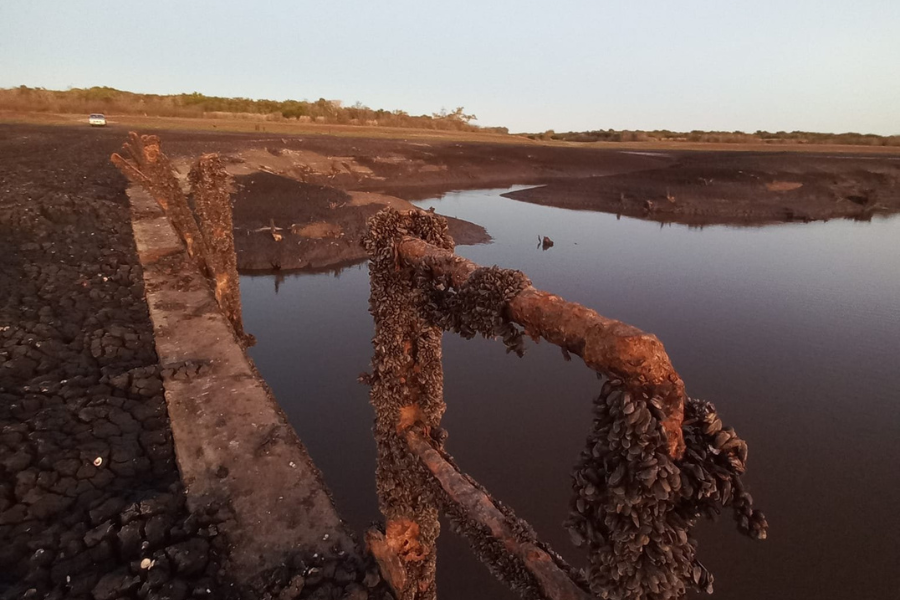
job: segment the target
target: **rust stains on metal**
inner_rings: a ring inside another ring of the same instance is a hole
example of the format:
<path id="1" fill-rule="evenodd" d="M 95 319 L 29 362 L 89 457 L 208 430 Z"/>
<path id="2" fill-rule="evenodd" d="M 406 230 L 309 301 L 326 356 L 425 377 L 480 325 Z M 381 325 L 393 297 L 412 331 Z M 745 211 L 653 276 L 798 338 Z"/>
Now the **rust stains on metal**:
<path id="1" fill-rule="evenodd" d="M 191 169 L 189 176 L 196 209 L 196 219 L 186 196 L 174 174 L 174 168 L 166 155 L 161 150 L 159 137 L 152 135 L 140 135 L 131 131 L 128 141 L 123 144 L 123 156 L 115 152 L 110 159 L 128 179 L 142 187 L 156 200 L 186 248 L 188 254 L 213 287 L 217 303 L 231 324 L 237 338 L 245 347 L 253 344 L 254 338 L 243 331 L 239 283 L 233 233 L 231 194 L 232 189 L 231 180 L 217 154 L 202 155 Z"/>
<path id="2" fill-rule="evenodd" d="M 582 358 L 588 367 L 607 376 L 624 380 L 633 391 L 661 398 L 666 416 L 663 422 L 671 457 L 680 457 L 685 450 L 682 429 L 685 395 L 684 383 L 675 371 L 661 342 L 654 336 L 622 322 L 606 318 L 594 311 L 576 303 L 566 301 L 560 297 L 528 286 L 507 303 L 508 319 L 522 326 L 534 338 L 540 337 Z M 462 287 L 479 265 L 442 248 L 431 245 L 420 239 L 405 237 L 398 245 L 398 254 L 408 265 L 428 270 L 432 276 L 448 277 L 454 287 Z"/>
<path id="3" fill-rule="evenodd" d="M 173 168 L 168 158 L 161 150 L 158 135 L 140 135 L 135 132 L 129 132 L 129 140 L 122 145 L 123 156 L 117 153 L 112 154 L 111 161 L 129 180 L 140 185 L 151 194 L 165 213 L 179 237 L 184 241 L 189 255 L 194 259 L 202 269 L 206 270 L 205 257 L 207 253 L 204 240 L 188 204 L 187 198 L 174 175 Z"/>
<path id="4" fill-rule="evenodd" d="M 420 529 L 417 523 L 409 519 L 397 519 L 386 522 L 385 538 L 390 549 L 405 562 L 419 562 L 426 558 L 427 552 L 420 542 Z"/>
<path id="5" fill-rule="evenodd" d="M 477 487 L 450 462 L 420 433 L 412 429 L 404 434 L 411 451 L 427 469 L 443 492 L 445 508 L 449 513 L 459 515 L 470 523 L 470 527 L 463 527 L 463 533 L 473 538 L 469 541 L 482 558 L 494 559 L 487 563 L 497 576 L 526 596 L 551 600 L 589 600 L 592 595 L 573 580 L 567 570 L 572 571 L 562 560 L 541 546 L 514 518 L 500 510 L 488 494 Z M 485 553 L 505 553 L 508 559 L 498 561 L 496 556 L 484 556 Z M 510 564 L 510 557 L 516 566 L 502 569 L 493 565 Z"/>
<path id="6" fill-rule="evenodd" d="M 206 154 L 201 156 L 193 166 L 188 177 L 190 181 L 200 229 L 207 252 L 205 258 L 208 269 L 213 280 L 216 300 L 219 306 L 232 325 L 238 338 L 245 344 L 253 339 L 243 331 L 241 302 L 233 230 L 231 196 L 232 182 L 218 154 Z"/>
<path id="7" fill-rule="evenodd" d="M 408 579 L 406 569 L 399 555 L 393 550 L 388 542 L 384 533 L 373 528 L 368 530 L 365 535 L 366 549 L 375 559 L 382 576 L 397 597 L 401 597 L 403 593 L 408 587 Z"/>

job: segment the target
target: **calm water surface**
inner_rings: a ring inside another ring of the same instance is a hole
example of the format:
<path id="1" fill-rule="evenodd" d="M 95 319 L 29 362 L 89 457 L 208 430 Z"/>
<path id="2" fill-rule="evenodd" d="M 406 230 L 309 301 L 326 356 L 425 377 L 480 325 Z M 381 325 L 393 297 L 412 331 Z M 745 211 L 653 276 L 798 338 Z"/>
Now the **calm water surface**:
<path id="1" fill-rule="evenodd" d="M 599 213 L 571 211 L 526 204 L 499 197 L 505 189 L 455 193 L 419 204 L 484 225 L 495 240 L 491 245 L 458 248 L 459 253 L 480 263 L 524 270 L 536 285 L 658 335 L 693 396 L 708 399 L 751 446 L 747 484 L 770 521 L 770 540 L 755 543 L 738 535 L 729 516 L 700 529 L 700 559 L 716 574 L 716 597 L 733 600 L 783 598 L 886 600 L 900 598 L 900 218 L 863 223 L 846 221 L 748 228 L 666 226 Z M 358 532 L 380 517 L 375 499 L 373 419 L 366 388 L 355 381 L 368 367 L 372 329 L 364 264 L 332 274 L 241 277 L 245 325 L 259 340 L 251 353 L 331 487 L 340 512 Z M 599 383 L 577 358 L 568 363 L 549 344 L 531 345 L 523 360 L 506 354 L 500 342 L 444 337 L 447 447 L 461 466 L 534 526 L 543 539 L 575 563 L 581 560 L 560 524 L 566 517 L 570 472 L 590 425 L 590 403 Z M 513 598 L 472 556 L 466 545 L 446 531 L 439 548 L 439 596 L 450 600 Z M 538 236 L 550 236 L 557 244 L 546 252 L 536 248 Z"/>

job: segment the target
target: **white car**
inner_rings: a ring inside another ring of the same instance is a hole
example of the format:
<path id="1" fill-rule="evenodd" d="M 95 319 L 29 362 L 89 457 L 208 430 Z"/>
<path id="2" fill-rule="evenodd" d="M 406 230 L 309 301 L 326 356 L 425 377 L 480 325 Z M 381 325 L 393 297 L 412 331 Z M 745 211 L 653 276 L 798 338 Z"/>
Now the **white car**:
<path id="1" fill-rule="evenodd" d="M 92 126 L 107 126 L 107 120 L 103 114 L 90 114 L 89 117 L 89 124 Z"/>

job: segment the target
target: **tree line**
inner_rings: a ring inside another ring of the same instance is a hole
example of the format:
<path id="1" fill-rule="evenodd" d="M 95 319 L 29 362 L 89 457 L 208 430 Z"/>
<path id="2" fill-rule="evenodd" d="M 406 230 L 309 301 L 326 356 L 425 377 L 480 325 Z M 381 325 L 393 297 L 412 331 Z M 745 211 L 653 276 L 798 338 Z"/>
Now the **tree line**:
<path id="1" fill-rule="evenodd" d="M 164 95 L 135 93 L 107 87 L 74 88 L 63 91 L 20 86 L 0 90 L 0 110 L 79 114 L 95 113 L 173 117 L 257 119 L 271 121 L 290 120 L 304 122 L 495 133 L 508 134 L 507 127 L 480 127 L 473 123 L 478 118 L 459 107 L 451 111 L 443 110 L 428 115 L 411 115 L 401 110 L 372 109 L 359 102 L 347 107 L 340 100 L 273 100 L 210 96 L 198 93 Z M 528 133 L 518 134 L 534 140 L 553 140 L 571 142 L 676 142 L 745 144 L 752 143 L 775 144 L 835 144 L 881 146 L 900 146 L 900 135 L 886 136 L 848 132 L 839 134 L 796 131 L 790 132 L 694 131 L 686 132 L 600 129 L 591 131 L 557 133 L 551 129 L 542 133 Z"/>
<path id="2" fill-rule="evenodd" d="M 540 140 L 554 140 L 572 142 L 684 142 L 747 144 L 753 143 L 774 144 L 828 144 L 882 146 L 900 146 L 900 135 L 886 136 L 848 132 L 835 134 L 798 131 L 788 132 L 783 131 L 769 132 L 760 130 L 753 133 L 738 131 L 729 132 L 721 131 L 705 131 L 677 132 L 666 130 L 640 131 L 606 129 L 592 131 L 557 133 L 552 130 L 536 134 L 522 134 L 531 139 Z"/>
<path id="3" fill-rule="evenodd" d="M 75 88 L 63 91 L 21 86 L 0 90 L 0 110 L 58 113 L 95 113 L 173 117 L 246 118 L 265 120 L 291 120 L 306 122 L 465 131 L 479 131 L 508 134 L 508 129 L 501 127 L 486 128 L 475 125 L 476 116 L 465 112 L 463 106 L 451 111 L 444 110 L 428 115 L 411 115 L 401 110 L 372 109 L 359 102 L 351 106 L 344 106 L 340 100 L 286 100 L 282 101 L 210 96 L 198 93 L 165 95 L 135 93 L 107 87 Z"/>

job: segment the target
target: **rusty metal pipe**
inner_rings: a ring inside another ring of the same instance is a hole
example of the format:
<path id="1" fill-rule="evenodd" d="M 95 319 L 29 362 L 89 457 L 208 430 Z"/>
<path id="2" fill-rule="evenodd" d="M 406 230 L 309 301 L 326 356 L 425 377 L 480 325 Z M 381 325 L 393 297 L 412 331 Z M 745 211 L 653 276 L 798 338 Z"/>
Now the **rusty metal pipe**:
<path id="1" fill-rule="evenodd" d="M 663 425 L 669 444 L 669 452 L 674 457 L 680 457 L 685 449 L 681 427 L 683 420 L 685 393 L 684 383 L 675 370 L 662 344 L 657 337 L 625 323 L 604 317 L 594 311 L 576 303 L 566 301 L 559 296 L 528 286 L 507 304 L 508 318 L 523 327 L 528 334 L 535 338 L 540 337 L 582 358 L 588 367 L 611 378 L 620 378 L 634 392 L 660 397 L 666 416 Z M 449 277 L 454 287 L 461 287 L 476 269 L 481 268 L 476 263 L 414 237 L 404 237 L 397 245 L 398 255 L 409 265 L 437 276 Z"/>
<path id="2" fill-rule="evenodd" d="M 503 551 L 521 563 L 533 579 L 538 597 L 548 600 L 590 600 L 592 596 L 575 582 L 560 566 L 561 559 L 554 557 L 535 543 L 521 539 L 509 517 L 499 510 L 489 496 L 475 486 L 436 450 L 422 434 L 412 429 L 405 431 L 405 438 L 410 449 L 432 475 L 450 503 L 480 530 L 487 532 L 502 546 Z M 505 582 L 521 586 L 523 582 Z M 482 541 L 475 539 L 472 544 L 478 544 Z"/>

